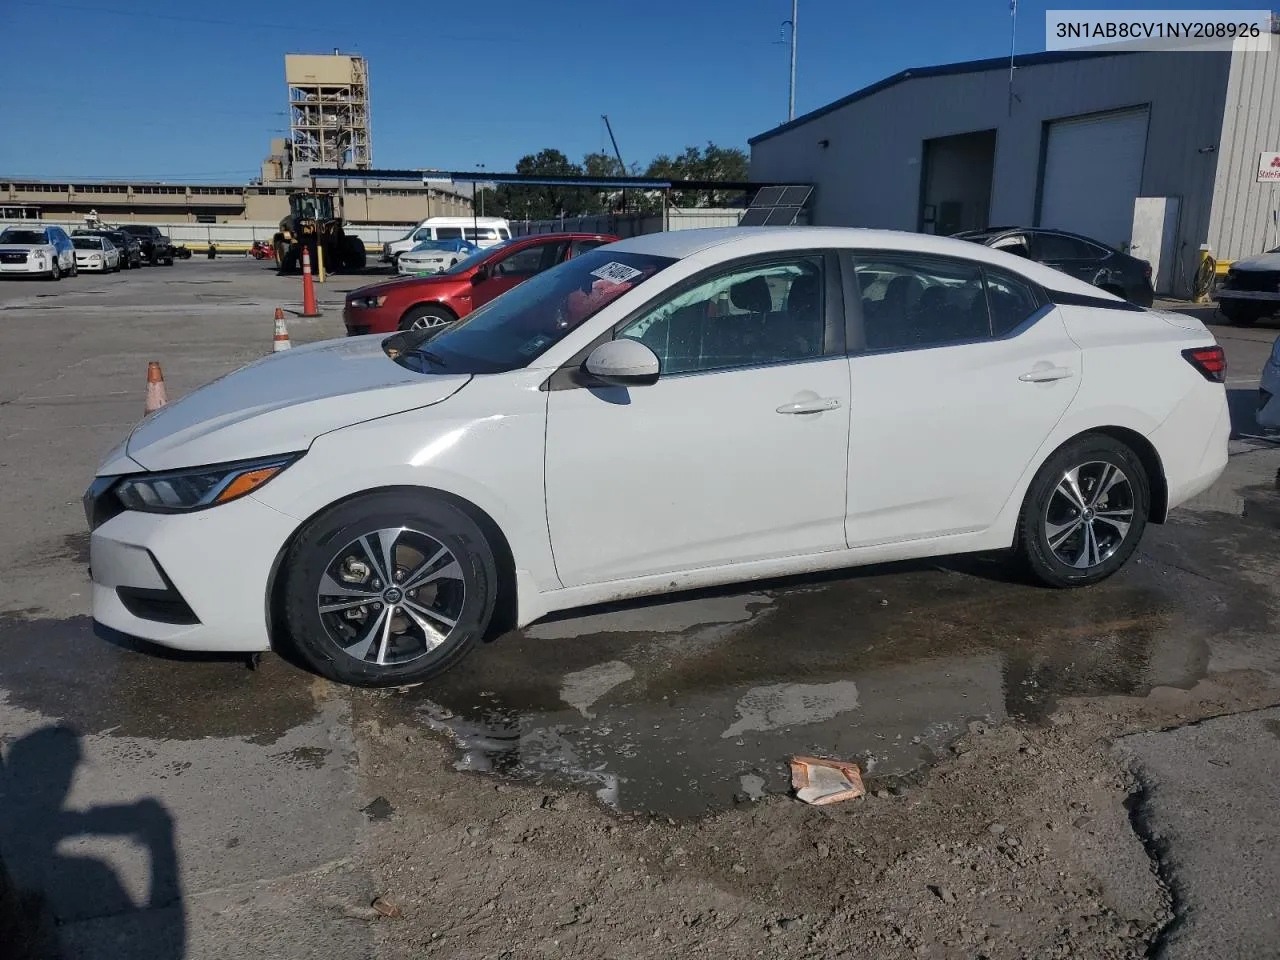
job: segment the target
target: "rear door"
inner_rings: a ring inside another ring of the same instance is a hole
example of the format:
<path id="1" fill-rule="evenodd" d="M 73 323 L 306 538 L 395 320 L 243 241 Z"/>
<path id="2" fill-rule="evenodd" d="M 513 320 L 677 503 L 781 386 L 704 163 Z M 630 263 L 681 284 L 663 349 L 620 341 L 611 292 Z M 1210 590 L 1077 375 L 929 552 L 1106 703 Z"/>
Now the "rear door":
<path id="1" fill-rule="evenodd" d="M 1037 286 L 1013 274 L 965 259 L 867 250 L 846 258 L 846 300 L 851 312 L 850 353 L 851 412 L 847 536 L 852 547 L 981 531 L 993 523 L 1023 472 L 1070 405 L 1081 383 L 1081 351 L 1068 336 L 1059 311 L 1045 300 Z"/>
<path id="2" fill-rule="evenodd" d="M 1032 252 L 1035 260 L 1089 283 L 1094 283 L 1109 251 L 1099 246 L 1071 236 L 1050 231 L 1043 231 L 1032 234 Z"/>
<path id="3" fill-rule="evenodd" d="M 503 253 L 487 264 L 487 276 L 472 288 L 473 309 L 479 307 L 531 277 L 555 265 L 561 260 L 568 241 L 552 237 Z"/>

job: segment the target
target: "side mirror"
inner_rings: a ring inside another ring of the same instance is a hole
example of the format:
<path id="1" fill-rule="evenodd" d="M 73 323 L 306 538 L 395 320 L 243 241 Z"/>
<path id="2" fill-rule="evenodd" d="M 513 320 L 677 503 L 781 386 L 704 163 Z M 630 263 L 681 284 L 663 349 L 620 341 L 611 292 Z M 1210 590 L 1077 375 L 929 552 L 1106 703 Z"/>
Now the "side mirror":
<path id="1" fill-rule="evenodd" d="M 482 266 L 477 268 L 475 272 L 471 275 L 470 281 L 472 285 L 476 285 L 490 278 L 490 272 L 488 266 Z"/>
<path id="2" fill-rule="evenodd" d="M 656 354 L 648 347 L 638 341 L 627 339 L 605 342 L 593 350 L 586 360 L 584 366 L 587 373 L 599 381 L 620 386 L 640 386 L 653 384 L 659 379 L 660 361 Z"/>

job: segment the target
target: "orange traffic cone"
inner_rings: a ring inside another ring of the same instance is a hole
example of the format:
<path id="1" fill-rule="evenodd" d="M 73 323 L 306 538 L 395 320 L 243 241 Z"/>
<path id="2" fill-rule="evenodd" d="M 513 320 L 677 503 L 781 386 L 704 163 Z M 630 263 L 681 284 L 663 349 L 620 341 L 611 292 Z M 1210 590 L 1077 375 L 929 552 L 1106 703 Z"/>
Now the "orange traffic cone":
<path id="1" fill-rule="evenodd" d="M 167 404 L 167 397 L 164 379 L 160 365 L 157 361 L 148 362 L 146 396 L 144 414 L 150 414 Z"/>
<path id="2" fill-rule="evenodd" d="M 309 249 L 304 245 L 301 256 L 303 277 L 303 317 L 311 318 L 320 316 L 316 300 Z"/>
<path id="3" fill-rule="evenodd" d="M 283 311 L 280 307 L 275 308 L 274 327 L 273 352 L 280 352 L 291 348 L 291 343 L 288 332 Z"/>

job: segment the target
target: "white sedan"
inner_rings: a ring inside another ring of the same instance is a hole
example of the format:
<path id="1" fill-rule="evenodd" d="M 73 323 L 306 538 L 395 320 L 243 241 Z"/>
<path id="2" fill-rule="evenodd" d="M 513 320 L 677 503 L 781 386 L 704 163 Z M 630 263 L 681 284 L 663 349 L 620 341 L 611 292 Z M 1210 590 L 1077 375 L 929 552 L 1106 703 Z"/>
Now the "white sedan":
<path id="1" fill-rule="evenodd" d="M 74 247 L 77 266 L 80 270 L 92 272 L 115 272 L 121 270 L 121 251 L 105 236 L 72 236 L 71 241 Z"/>
<path id="2" fill-rule="evenodd" d="M 269 356 L 202 388 L 143 421 L 103 463 L 85 498 L 91 536 L 94 619 L 110 628 L 175 648 L 256 652 L 289 643 L 312 668 L 343 683 L 384 686 L 422 680 L 446 670 L 492 633 L 566 608 L 635 596 L 908 558 L 1012 548 L 1041 582 L 1058 587 L 1091 585 L 1115 573 L 1132 555 L 1146 526 L 1212 484 L 1226 466 L 1229 431 L 1223 351 L 1196 318 L 1138 308 L 1048 267 L 963 241 L 904 233 L 831 228 L 686 230 L 638 237 L 590 250 L 532 278 L 443 331 L 328 341 Z"/>
<path id="3" fill-rule="evenodd" d="M 403 275 L 432 274 L 447 271 L 481 250 L 479 246 L 464 240 L 429 240 L 420 243 L 398 257 L 396 261 L 397 274 Z"/>

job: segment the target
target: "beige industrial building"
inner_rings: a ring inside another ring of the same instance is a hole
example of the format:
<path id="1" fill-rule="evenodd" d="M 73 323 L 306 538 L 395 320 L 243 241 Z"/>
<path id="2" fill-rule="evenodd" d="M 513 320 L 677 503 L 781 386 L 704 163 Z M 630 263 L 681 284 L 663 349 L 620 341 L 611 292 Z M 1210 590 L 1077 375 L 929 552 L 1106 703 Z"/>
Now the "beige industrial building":
<path id="1" fill-rule="evenodd" d="M 310 167 L 371 168 L 372 151 L 369 121 L 368 65 L 364 58 L 335 52 L 331 55 L 289 54 L 284 58 L 290 122 L 290 137 L 273 139 L 259 178 L 248 184 L 181 184 L 122 181 L 92 182 L 13 180 L 0 176 L 0 221 L 29 218 L 77 222 L 93 212 L 109 222 L 195 223 L 200 224 L 277 223 L 289 213 L 289 194 L 310 188 Z M 463 192 L 445 182 L 423 183 L 369 180 L 347 181 L 340 190 L 327 183 L 324 188 L 343 196 L 340 208 L 344 219 L 354 224 L 411 225 L 431 216 L 471 216 L 470 187 Z"/>
<path id="2" fill-rule="evenodd" d="M 276 222 L 288 214 L 288 194 L 305 188 L 303 183 L 280 182 L 256 185 L 208 184 L 174 184 L 122 181 L 83 183 L 60 181 L 7 180 L 0 176 L 0 220 L 27 217 L 55 220 L 79 220 L 95 210 L 104 220 L 166 223 L 183 222 L 199 223 Z M 470 216 L 471 199 L 440 184 L 424 185 L 401 182 L 349 181 L 343 189 L 345 219 L 355 223 L 410 225 L 430 216 Z"/>

